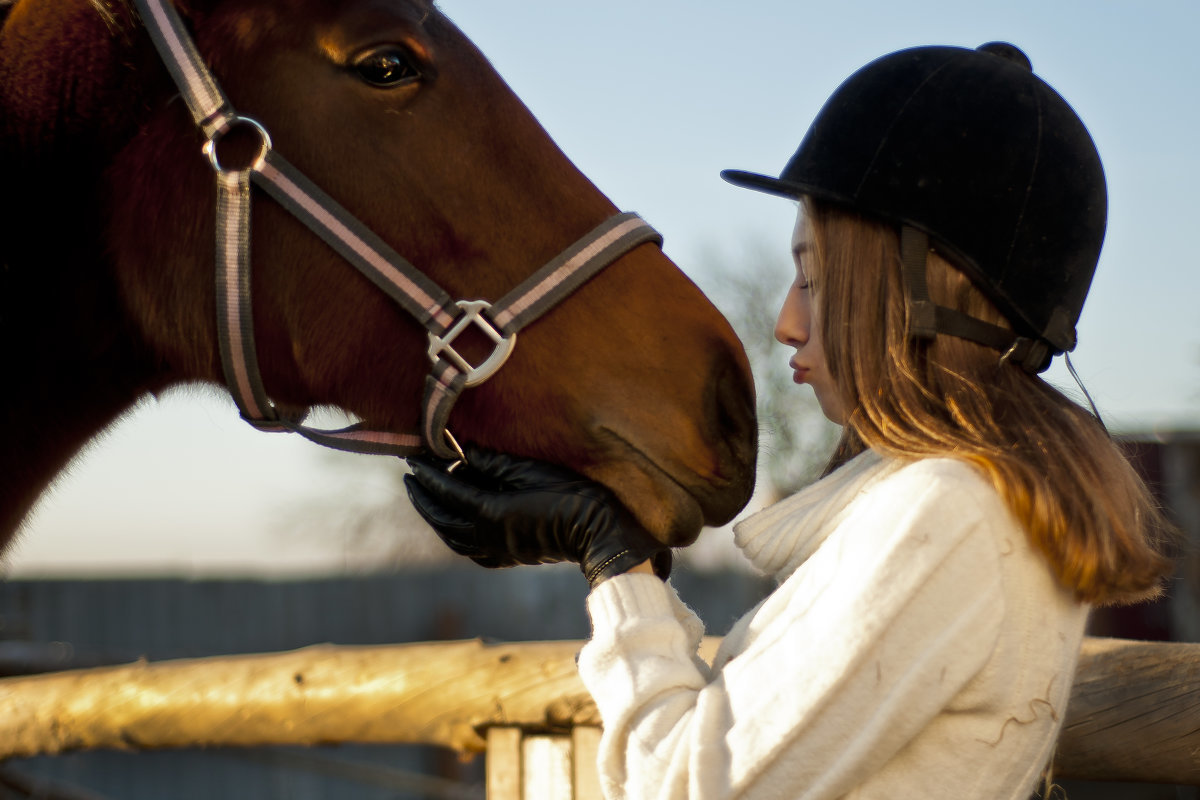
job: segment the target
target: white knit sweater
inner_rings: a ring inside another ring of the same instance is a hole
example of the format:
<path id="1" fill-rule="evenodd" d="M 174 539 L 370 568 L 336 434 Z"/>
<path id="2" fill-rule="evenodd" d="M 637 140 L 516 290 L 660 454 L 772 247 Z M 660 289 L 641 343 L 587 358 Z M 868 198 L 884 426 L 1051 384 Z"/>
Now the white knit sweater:
<path id="1" fill-rule="evenodd" d="M 777 577 L 781 585 L 729 631 L 711 668 L 695 656 L 703 625 L 669 586 L 650 575 L 626 574 L 602 583 L 588 598 L 594 636 L 580 655 L 580 675 L 599 706 L 605 724 L 599 766 L 607 798 L 948 798 L 1028 798 L 1051 755 L 1071 686 L 1088 608 L 1060 586 L 994 489 L 973 467 L 950 458 L 900 462 L 868 451 L 818 483 L 740 523 L 736 541 L 758 567 Z"/>

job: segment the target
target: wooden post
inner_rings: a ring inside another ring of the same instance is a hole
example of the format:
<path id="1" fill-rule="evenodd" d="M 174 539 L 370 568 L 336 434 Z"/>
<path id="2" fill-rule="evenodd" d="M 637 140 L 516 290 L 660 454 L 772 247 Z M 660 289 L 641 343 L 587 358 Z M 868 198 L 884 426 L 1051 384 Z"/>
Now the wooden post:
<path id="1" fill-rule="evenodd" d="M 581 726 L 574 727 L 572 734 L 574 753 L 574 800 L 602 800 L 597 762 L 598 748 L 602 731 L 598 726 Z"/>
<path id="2" fill-rule="evenodd" d="M 487 732 L 486 771 L 486 795 L 488 800 L 522 800 L 522 752 L 521 748 L 522 730 L 517 727 L 493 727 Z"/>
<path id="3" fill-rule="evenodd" d="M 1054 768 L 1056 776 L 1096 780 L 1155 782 L 1200 786 L 1200 644 L 1137 642 L 1114 639 L 1090 638 L 1085 640 L 1077 676 L 1060 737 Z"/>
<path id="4" fill-rule="evenodd" d="M 568 733 L 549 733 L 512 726 L 490 728 L 487 735 L 486 789 L 488 800 L 601 800 L 596 758 L 601 731 L 596 726 L 577 726 Z"/>
<path id="5" fill-rule="evenodd" d="M 138 749 L 209 746 L 299 745 L 338 742 L 432 743 L 462 752 L 480 752 L 490 743 L 498 754 L 487 775 L 495 800 L 526 800 L 522 792 L 563 774 L 561 746 L 545 742 L 523 745 L 526 737 L 561 731 L 570 753 L 569 797 L 587 798 L 584 788 L 597 786 L 592 771 L 598 732 L 579 730 L 600 725 L 599 714 L 578 677 L 575 657 L 582 643 L 569 641 L 492 645 L 466 641 L 381 647 L 315 647 L 287 653 L 131 665 L 0 680 L 0 759 L 99 748 Z M 1165 644 L 1088 638 L 1084 643 L 1078 674 L 1057 748 L 1056 777 L 1200 785 L 1200 644 Z M 521 763 L 531 758 L 550 765 L 525 774 Z M 716 645 L 710 638 L 702 653 Z"/>

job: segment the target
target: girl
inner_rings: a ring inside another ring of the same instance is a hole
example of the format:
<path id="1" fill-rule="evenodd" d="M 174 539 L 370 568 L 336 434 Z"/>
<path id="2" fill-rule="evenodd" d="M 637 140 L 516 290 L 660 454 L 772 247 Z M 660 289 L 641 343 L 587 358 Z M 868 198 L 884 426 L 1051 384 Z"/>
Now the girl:
<path id="1" fill-rule="evenodd" d="M 479 452 L 454 476 L 419 461 L 408 484 L 416 506 L 453 548 L 491 566 L 567 559 L 580 562 L 595 588 L 587 601 L 594 631 L 578 665 L 606 723 L 599 763 L 607 797 L 1027 798 L 1049 761 L 1067 703 L 1089 606 L 1152 597 L 1168 566 L 1160 545 L 1168 525 L 1098 420 L 1038 377 L 1055 356 L 1075 347 L 1075 328 L 1100 250 L 1106 217 L 1103 173 L 1092 141 L 1076 115 L 1011 45 L 995 43 L 976 50 L 925 46 L 888 55 L 855 72 L 831 97 L 779 178 L 726 171 L 727 181 L 800 201 L 792 245 L 797 275 L 777 320 L 776 338 L 791 349 L 796 382 L 811 385 L 826 416 L 843 426 L 842 437 L 822 480 L 737 525 L 736 540 L 751 561 L 778 579 L 779 587 L 729 631 L 711 667 L 695 657 L 702 626 L 666 582 L 667 558 L 605 490 L 547 465 Z"/>

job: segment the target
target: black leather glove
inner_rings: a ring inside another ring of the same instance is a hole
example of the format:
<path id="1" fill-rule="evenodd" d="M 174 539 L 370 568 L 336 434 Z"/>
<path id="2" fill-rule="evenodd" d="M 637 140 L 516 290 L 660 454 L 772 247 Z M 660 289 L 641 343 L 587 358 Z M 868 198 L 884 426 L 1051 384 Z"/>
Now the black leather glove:
<path id="1" fill-rule="evenodd" d="M 665 581 L 671 567 L 671 550 L 648 534 L 607 488 L 559 466 L 468 447 L 466 464 L 447 474 L 445 464 L 420 455 L 407 459 L 413 474 L 404 476 L 406 488 L 415 508 L 452 550 L 486 567 L 504 567 L 570 561 L 578 564 L 592 587 L 651 558 L 655 573 Z"/>

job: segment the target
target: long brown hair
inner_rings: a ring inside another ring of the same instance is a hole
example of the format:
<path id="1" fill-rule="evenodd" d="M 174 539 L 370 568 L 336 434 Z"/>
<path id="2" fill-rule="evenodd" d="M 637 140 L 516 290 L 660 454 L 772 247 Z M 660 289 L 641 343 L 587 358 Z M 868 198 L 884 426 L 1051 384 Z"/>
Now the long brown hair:
<path id="1" fill-rule="evenodd" d="M 809 274 L 828 366 L 847 411 L 844 432 L 829 470 L 867 448 L 902 458 L 942 456 L 966 460 L 985 474 L 1053 568 L 1060 582 L 1084 601 L 1099 605 L 1133 602 L 1156 595 L 1170 563 L 1163 551 L 1172 529 L 1143 482 L 1097 419 L 1042 379 L 1012 364 L 1001 363 L 998 352 L 972 342 L 940 334 L 929 343 L 914 342 L 905 333 L 907 306 L 900 272 L 899 235 L 894 227 L 843 208 L 806 198 L 803 202 L 809 238 L 816 255 Z M 928 286 L 933 301 L 1003 327 L 1011 327 L 990 301 L 944 258 L 931 250 L 928 259 Z"/>

